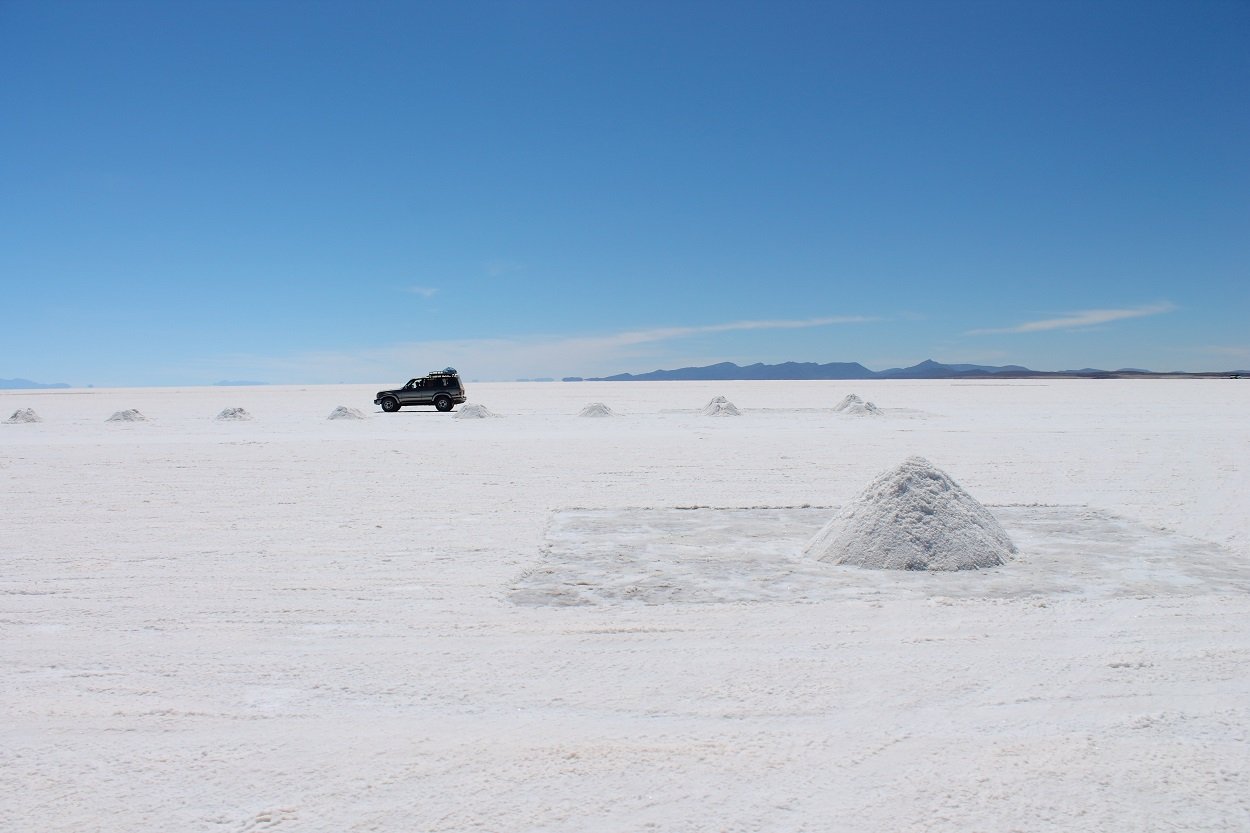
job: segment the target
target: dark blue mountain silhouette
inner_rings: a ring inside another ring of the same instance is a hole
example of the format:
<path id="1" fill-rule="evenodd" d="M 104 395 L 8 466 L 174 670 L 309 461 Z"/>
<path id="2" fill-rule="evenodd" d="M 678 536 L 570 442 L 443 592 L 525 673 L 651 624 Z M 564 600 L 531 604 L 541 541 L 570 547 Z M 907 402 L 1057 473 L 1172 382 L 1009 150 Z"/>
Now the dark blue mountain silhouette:
<path id="1" fill-rule="evenodd" d="M 17 378 L 15 379 L 0 379 L 0 389 L 44 389 L 67 388 L 71 387 L 68 383 L 42 383 L 36 382 L 26 379 Z"/>
<path id="2" fill-rule="evenodd" d="M 788 362 L 772 365 L 760 363 L 742 366 L 729 362 L 723 362 L 703 367 L 690 367 L 637 374 L 626 373 L 592 379 L 588 381 L 651 381 L 674 380 L 699 381 L 739 380 L 808 380 L 1022 378 L 1040 377 L 1053 378 L 1124 378 L 1174 376 L 1227 376 L 1246 373 L 1242 371 L 1195 373 L 1176 372 L 1160 373 L 1137 369 L 1109 371 L 1093 368 L 1059 371 L 1037 371 L 1018 365 L 995 366 L 968 364 L 946 364 L 927 359 L 910 367 L 873 371 L 856 362 L 834 362 L 822 364 L 807 362 Z"/>

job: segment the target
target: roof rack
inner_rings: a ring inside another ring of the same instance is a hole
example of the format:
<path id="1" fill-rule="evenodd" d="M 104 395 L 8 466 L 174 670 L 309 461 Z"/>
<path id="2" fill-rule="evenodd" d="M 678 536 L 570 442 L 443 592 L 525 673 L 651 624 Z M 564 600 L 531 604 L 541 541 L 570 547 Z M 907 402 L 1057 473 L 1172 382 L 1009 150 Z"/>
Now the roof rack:
<path id="1" fill-rule="evenodd" d="M 430 371 L 427 375 L 429 376 L 458 375 L 456 368 L 448 367 L 441 370 Z"/>

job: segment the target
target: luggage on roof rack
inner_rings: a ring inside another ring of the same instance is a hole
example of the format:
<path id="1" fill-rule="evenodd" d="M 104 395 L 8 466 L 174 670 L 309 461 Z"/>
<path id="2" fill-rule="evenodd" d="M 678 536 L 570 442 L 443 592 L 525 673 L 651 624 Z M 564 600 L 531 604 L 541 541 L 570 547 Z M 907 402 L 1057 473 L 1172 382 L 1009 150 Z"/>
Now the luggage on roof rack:
<path id="1" fill-rule="evenodd" d="M 414 378 L 400 388 L 378 392 L 374 400 L 375 404 L 381 405 L 383 411 L 394 412 L 408 406 L 433 405 L 438 411 L 449 411 L 457 404 L 464 403 L 467 399 L 465 388 L 454 368 L 448 368 L 442 371 L 433 371 L 424 376 Z"/>

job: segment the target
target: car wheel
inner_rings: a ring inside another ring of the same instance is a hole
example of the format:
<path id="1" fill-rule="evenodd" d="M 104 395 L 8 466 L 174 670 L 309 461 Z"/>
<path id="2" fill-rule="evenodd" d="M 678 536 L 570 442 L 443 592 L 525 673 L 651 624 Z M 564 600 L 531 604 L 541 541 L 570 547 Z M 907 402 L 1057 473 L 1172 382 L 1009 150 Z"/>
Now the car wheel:
<path id="1" fill-rule="evenodd" d="M 392 397 L 385 397 L 380 403 L 383 411 L 388 412 L 395 412 L 399 410 L 400 406 L 398 401 Z"/>
<path id="2" fill-rule="evenodd" d="M 452 400 L 446 396 L 440 396 L 436 398 L 434 403 L 437 410 L 441 412 L 451 411 L 453 404 Z"/>

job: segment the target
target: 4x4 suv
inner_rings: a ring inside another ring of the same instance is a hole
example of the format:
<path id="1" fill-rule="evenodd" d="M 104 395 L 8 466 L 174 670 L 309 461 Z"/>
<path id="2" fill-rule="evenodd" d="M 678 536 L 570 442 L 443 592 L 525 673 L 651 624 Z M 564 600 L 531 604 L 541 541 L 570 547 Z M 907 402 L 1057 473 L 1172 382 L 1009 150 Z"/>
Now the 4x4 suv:
<path id="1" fill-rule="evenodd" d="M 397 412 L 402 406 L 432 405 L 440 412 L 450 411 L 455 404 L 463 404 L 467 399 L 464 388 L 455 369 L 447 368 L 442 371 L 433 371 L 426 376 L 412 379 L 400 389 L 377 392 L 374 402 L 386 412 Z"/>

